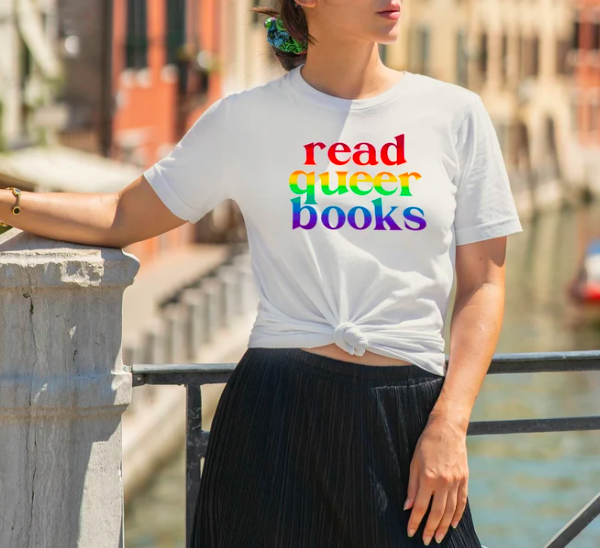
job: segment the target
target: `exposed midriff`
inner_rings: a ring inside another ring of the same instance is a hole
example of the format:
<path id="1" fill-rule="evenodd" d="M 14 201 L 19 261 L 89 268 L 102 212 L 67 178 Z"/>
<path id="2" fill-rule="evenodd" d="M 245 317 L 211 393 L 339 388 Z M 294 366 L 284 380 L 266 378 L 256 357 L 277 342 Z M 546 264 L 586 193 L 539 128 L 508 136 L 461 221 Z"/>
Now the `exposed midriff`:
<path id="1" fill-rule="evenodd" d="M 366 365 L 377 366 L 402 365 L 411 365 L 411 363 L 406 361 L 394 358 L 390 358 L 376 354 L 367 350 L 365 352 L 362 356 L 351 355 L 338 346 L 334 342 L 333 344 L 310 348 L 301 348 L 302 350 L 313 353 L 332 358 Z"/>

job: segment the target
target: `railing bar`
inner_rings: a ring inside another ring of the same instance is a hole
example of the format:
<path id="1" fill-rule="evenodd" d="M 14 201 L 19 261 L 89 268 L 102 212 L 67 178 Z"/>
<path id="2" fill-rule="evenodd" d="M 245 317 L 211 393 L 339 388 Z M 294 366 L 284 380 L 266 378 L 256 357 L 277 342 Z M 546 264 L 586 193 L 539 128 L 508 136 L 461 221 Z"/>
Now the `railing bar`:
<path id="1" fill-rule="evenodd" d="M 560 351 L 538 352 L 528 352 L 518 353 L 514 352 L 508 353 L 494 353 L 493 360 L 512 362 L 513 361 L 549 361 L 572 360 L 588 360 L 593 359 L 600 360 L 600 350 L 578 350 L 574 351 Z"/>
<path id="2" fill-rule="evenodd" d="M 203 437 L 202 424 L 202 405 L 200 384 L 191 384 L 187 386 L 187 415 L 186 419 L 187 423 L 186 450 L 186 546 L 189 548 L 190 544 L 192 527 L 195 510 L 195 506 L 199 490 L 200 480 L 200 461 Z"/>
<path id="3" fill-rule="evenodd" d="M 541 419 L 534 419 L 495 421 L 475 421 L 470 423 L 467 431 L 467 435 L 490 435 L 524 433 L 545 433 L 575 431 L 579 431 L 600 430 L 600 416 L 594 416 L 590 417 L 551 418 Z M 210 433 L 209 431 L 201 431 L 202 436 L 200 443 L 200 452 L 203 457 L 206 451 L 206 447 Z"/>
<path id="4" fill-rule="evenodd" d="M 547 433 L 577 431 L 583 431 L 600 430 L 600 416 L 587 417 L 552 418 L 538 419 L 509 420 L 499 421 L 473 421 L 468 425 L 467 435 L 491 435 L 506 434 L 529 433 Z M 204 455 L 209 433 L 203 431 L 202 446 L 202 455 Z"/>
<path id="5" fill-rule="evenodd" d="M 139 386 L 143 384 L 153 384 L 157 385 L 168 384 L 184 384 L 195 383 L 204 384 L 225 383 L 235 368 L 235 364 L 227 364 L 230 368 L 223 368 L 207 371 L 202 368 L 198 368 L 194 370 L 182 371 L 177 371 L 172 369 L 168 369 L 152 371 L 141 371 L 136 367 L 133 374 L 133 380 L 134 386 Z M 552 369 L 547 367 L 539 368 L 536 366 L 524 366 L 517 369 L 512 366 L 506 366 L 502 364 L 492 364 L 488 370 L 488 374 L 519 373 L 538 373 L 547 372 L 552 373 L 561 372 L 594 371 L 600 371 L 600 367 L 593 366 L 581 367 L 573 365 L 568 367 L 557 366 Z"/>
<path id="6" fill-rule="evenodd" d="M 488 369 L 488 374 L 519 373 L 590 371 L 600 371 L 600 351 L 574 351 L 573 352 L 553 353 L 495 354 L 491 364 Z M 236 368 L 237 363 L 203 363 L 201 364 L 134 364 L 131 368 L 134 375 L 140 375 L 145 378 L 146 383 L 156 384 L 160 376 L 161 383 L 177 384 L 169 379 L 189 378 L 199 374 L 208 375 L 228 375 Z M 153 381 L 152 377 L 158 379 Z"/>
<path id="7" fill-rule="evenodd" d="M 496 374 L 541 373 L 546 372 L 550 373 L 567 372 L 600 371 L 600 360 L 575 360 L 565 361 L 559 360 L 555 361 L 547 360 L 542 361 L 516 360 L 497 360 L 491 363 L 486 374 Z"/>
<path id="8" fill-rule="evenodd" d="M 572 417 L 529 419 L 489 421 L 476 421 L 470 422 L 467 431 L 467 435 L 509 434 L 520 433 L 540 433 L 595 430 L 600 430 L 600 416 L 584 416 L 580 417 Z"/>
<path id="9" fill-rule="evenodd" d="M 187 363 L 183 364 L 162 364 L 158 365 L 150 364 L 136 364 L 132 366 L 134 373 L 145 374 L 168 375 L 174 373 L 219 373 L 230 372 L 235 369 L 237 363 L 206 363 L 194 364 Z"/>
<path id="10" fill-rule="evenodd" d="M 574 516 L 543 548 L 564 548 L 590 524 L 594 519 L 600 515 L 600 492 Z"/>
<path id="11" fill-rule="evenodd" d="M 231 375 L 231 371 L 226 373 L 203 373 L 181 374 L 158 375 L 152 374 L 143 374 L 144 384 L 157 385 L 182 385 L 195 384 L 202 385 L 209 384 L 226 383 Z"/>
<path id="12" fill-rule="evenodd" d="M 544 362 L 549 363 L 567 361 L 600 361 L 600 350 L 588 350 L 590 351 L 538 352 L 510 353 L 496 353 L 493 355 L 492 362 L 512 363 L 517 362 L 529 363 L 534 362 Z M 143 368 L 147 370 L 157 369 L 162 370 L 164 367 L 173 368 L 189 369 L 194 370 L 198 367 L 218 367 L 231 365 L 224 363 L 218 363 L 214 364 L 204 363 L 200 364 L 196 363 L 187 363 L 185 364 L 139 364 L 133 365 L 133 369 Z M 450 356 L 446 354 L 446 362 Z"/>

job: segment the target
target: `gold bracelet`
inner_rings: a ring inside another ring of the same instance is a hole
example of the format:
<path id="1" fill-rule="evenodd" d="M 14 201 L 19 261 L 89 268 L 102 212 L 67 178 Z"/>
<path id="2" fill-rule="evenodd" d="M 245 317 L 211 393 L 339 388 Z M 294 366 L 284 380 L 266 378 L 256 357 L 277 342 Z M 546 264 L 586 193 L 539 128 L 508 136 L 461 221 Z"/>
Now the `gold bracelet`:
<path id="1" fill-rule="evenodd" d="M 14 197 L 15 195 L 16 200 L 15 204 L 12 208 L 12 213 L 17 216 L 21 211 L 20 204 L 21 190 L 15 187 L 7 187 L 6 190 L 11 190 Z M 4 223 L 0 221 L 0 227 L 11 227 L 11 225 Z"/>

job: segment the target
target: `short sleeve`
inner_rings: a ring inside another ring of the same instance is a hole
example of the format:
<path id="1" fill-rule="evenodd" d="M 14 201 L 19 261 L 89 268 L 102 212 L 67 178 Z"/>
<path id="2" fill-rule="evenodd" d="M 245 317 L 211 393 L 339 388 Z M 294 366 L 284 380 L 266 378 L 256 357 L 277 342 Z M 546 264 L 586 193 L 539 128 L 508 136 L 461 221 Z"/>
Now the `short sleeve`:
<path id="1" fill-rule="evenodd" d="M 454 223 L 456 246 L 508 235 L 523 231 L 518 215 L 499 141 L 490 116 L 478 94 L 471 103 L 458 131 L 456 149 L 459 167 L 457 178 L 456 207 Z"/>
<path id="2" fill-rule="evenodd" d="M 221 97 L 205 110 L 171 151 L 142 174 L 165 205 L 177 216 L 192 223 L 197 222 L 222 201 L 229 197 L 223 160 L 224 154 L 222 134 L 225 125 L 224 114 L 225 106 Z"/>

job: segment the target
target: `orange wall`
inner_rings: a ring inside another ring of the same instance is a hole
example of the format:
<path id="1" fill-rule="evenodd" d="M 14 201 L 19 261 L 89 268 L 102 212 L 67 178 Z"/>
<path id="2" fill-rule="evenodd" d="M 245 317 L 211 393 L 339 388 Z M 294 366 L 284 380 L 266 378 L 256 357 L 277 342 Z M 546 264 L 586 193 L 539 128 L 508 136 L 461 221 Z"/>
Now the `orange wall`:
<path id="1" fill-rule="evenodd" d="M 575 86 L 579 93 L 580 101 L 578 109 L 578 133 L 580 144 L 590 147 L 596 147 L 600 146 L 598 135 L 594 136 L 590 131 L 594 122 L 597 128 L 600 124 L 600 109 L 596 108 L 594 114 L 591 104 L 594 93 L 596 97 L 596 101 L 600 101 L 600 95 L 597 91 L 600 87 L 600 52 L 591 51 L 592 41 L 592 23 L 595 10 L 600 10 L 600 0 L 579 0 L 575 5 L 579 10 L 579 19 L 582 23 L 580 29 L 580 48 L 574 72 Z M 592 121 L 592 117 L 597 118 Z"/>
<path id="2" fill-rule="evenodd" d="M 133 82 L 130 86 L 124 82 L 123 74 L 125 62 L 124 49 L 126 34 L 126 0 L 115 0 L 114 45 L 114 89 L 124 106 L 117 109 L 113 122 L 116 139 L 125 131 L 139 128 L 147 130 L 147 138 L 142 146 L 147 166 L 155 160 L 160 144 L 172 142 L 176 139 L 175 130 L 177 91 L 177 83 L 166 81 L 161 75 L 165 65 L 165 54 L 163 46 L 165 27 L 165 0 L 148 0 L 148 39 L 150 44 L 148 54 L 149 86 L 144 85 L 132 78 Z M 136 71 L 130 71 L 133 77 Z"/>
<path id="3" fill-rule="evenodd" d="M 223 6 L 217 0 L 191 0 L 198 2 L 198 20 L 196 23 L 203 47 L 218 58 L 220 51 L 219 45 L 221 20 L 224 14 Z M 208 106 L 221 97 L 222 91 L 221 84 L 221 80 L 218 72 L 214 72 L 211 76 L 209 86 L 208 98 L 205 104 L 192 110 L 188 116 L 185 124 L 187 129 L 191 126 Z"/>
<path id="4" fill-rule="evenodd" d="M 113 121 L 113 132 L 115 147 L 113 157 L 121 159 L 119 144 L 124 136 L 135 134 L 138 144 L 137 148 L 144 168 L 149 167 L 163 156 L 166 150 L 182 137 L 177 134 L 178 88 L 176 73 L 172 78 L 165 68 L 164 38 L 166 22 L 165 0 L 148 0 L 147 6 L 148 24 L 148 81 L 146 85 L 138 81 L 136 71 L 128 70 L 124 76 L 125 64 L 126 17 L 127 0 L 114 0 L 113 79 L 117 105 Z M 160 254 L 194 241 L 194 228 L 189 222 L 181 227 L 155 238 L 134 244 L 127 249 L 138 257 L 143 265 L 159 258 Z M 196 27 L 204 48 L 217 52 L 219 19 L 218 0 L 188 0 L 197 2 L 198 21 L 188 20 L 188 32 L 192 31 L 192 24 Z M 211 77 L 209 99 L 204 105 L 192 111 L 185 121 L 185 129 L 189 128 L 201 113 L 221 95 L 218 77 Z M 194 10 L 188 9 L 188 17 Z"/>

